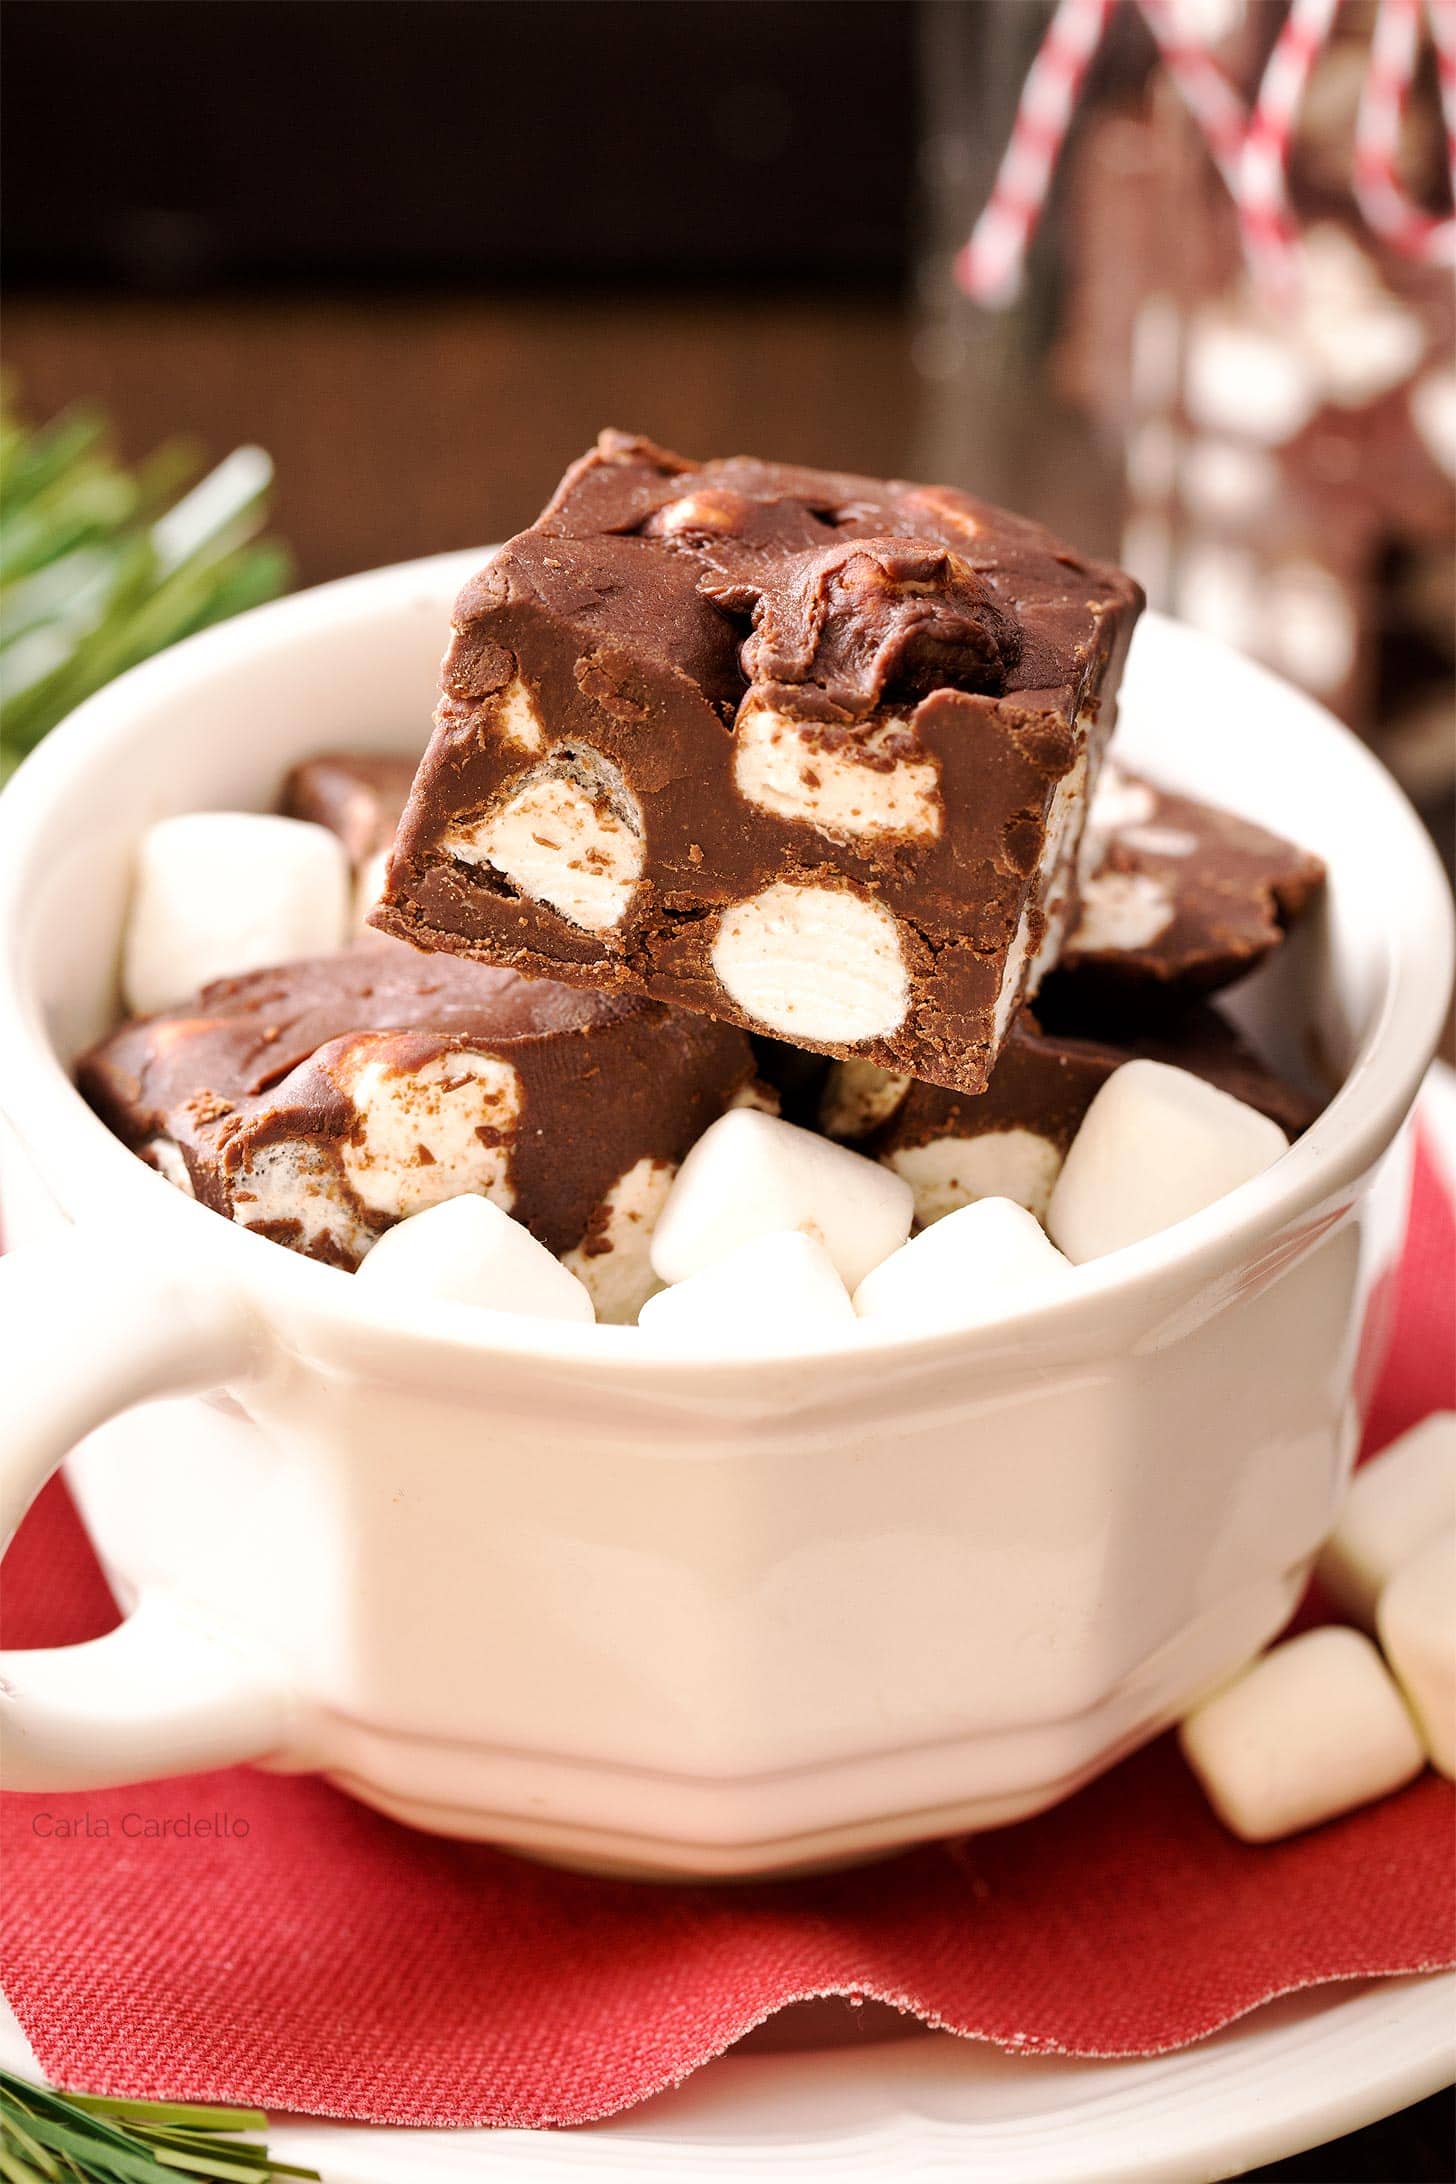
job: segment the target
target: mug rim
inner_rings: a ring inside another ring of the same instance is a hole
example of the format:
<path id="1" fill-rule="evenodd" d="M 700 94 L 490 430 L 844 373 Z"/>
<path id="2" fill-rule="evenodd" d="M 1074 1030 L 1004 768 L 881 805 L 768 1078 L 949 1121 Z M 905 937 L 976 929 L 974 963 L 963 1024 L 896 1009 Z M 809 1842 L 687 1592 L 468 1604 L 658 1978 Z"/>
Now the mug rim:
<path id="1" fill-rule="evenodd" d="M 877 1330 L 865 1322 L 830 1342 L 724 1349 L 671 1343 L 635 1326 L 586 1325 L 394 1298 L 226 1221 L 156 1176 L 86 1105 L 52 1043 L 18 961 L 27 864 L 121 743 L 145 735 L 146 714 L 162 698 L 206 683 L 261 647 L 283 649 L 302 631 L 352 624 L 387 596 L 463 583 L 492 551 L 488 548 L 399 562 L 290 595 L 195 635 L 126 673 L 79 706 L 25 759 L 0 797 L 0 1101 L 26 1154 L 71 1220 L 105 1229 L 131 1224 L 150 1248 L 160 1221 L 170 1245 L 226 1272 L 285 1330 L 299 1312 L 337 1332 L 360 1331 L 502 1363 L 544 1358 L 563 1370 L 649 1380 L 655 1390 L 711 1374 L 733 1388 L 769 1368 L 864 1358 L 921 1365 L 984 1362 L 1042 1339 L 1058 1354 L 1081 1343 L 1112 1307 L 1159 1311 L 1159 1299 L 1258 1257 L 1260 1248 L 1368 1170 L 1394 1141 L 1438 1044 L 1452 978 L 1454 909 L 1435 848 L 1400 788 L 1357 737 L 1308 695 L 1208 635 L 1149 611 L 1140 630 L 1189 655 L 1189 673 L 1240 683 L 1264 704 L 1301 709 L 1365 776 L 1364 791 L 1408 837 L 1398 871 L 1392 868 L 1381 992 L 1340 1088 L 1314 1123 L 1272 1167 L 1200 1212 L 1136 1244 L 1079 1266 L 1075 1290 L 970 1327 Z"/>

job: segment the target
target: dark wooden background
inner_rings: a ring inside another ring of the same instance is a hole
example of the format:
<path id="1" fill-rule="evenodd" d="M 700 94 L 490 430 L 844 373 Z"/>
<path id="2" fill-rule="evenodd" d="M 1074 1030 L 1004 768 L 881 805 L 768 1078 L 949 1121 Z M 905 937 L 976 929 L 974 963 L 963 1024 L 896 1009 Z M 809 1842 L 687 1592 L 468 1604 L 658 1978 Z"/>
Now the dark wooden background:
<path id="1" fill-rule="evenodd" d="M 318 0 L 7 0 L 2 35 L 6 364 L 37 417 L 84 397 L 107 404 L 130 456 L 186 432 L 214 459 L 244 440 L 267 446 L 277 463 L 276 520 L 306 583 L 404 557 L 495 540 L 532 519 L 565 464 L 607 422 L 645 431 L 692 454 L 745 450 L 876 472 L 907 472 L 924 437 L 910 248 L 916 188 L 915 11 L 901 0 Z M 1431 2184 L 1456 2176 L 1451 2101 L 1447 2097 L 1258 2175 L 1295 2184 Z"/>

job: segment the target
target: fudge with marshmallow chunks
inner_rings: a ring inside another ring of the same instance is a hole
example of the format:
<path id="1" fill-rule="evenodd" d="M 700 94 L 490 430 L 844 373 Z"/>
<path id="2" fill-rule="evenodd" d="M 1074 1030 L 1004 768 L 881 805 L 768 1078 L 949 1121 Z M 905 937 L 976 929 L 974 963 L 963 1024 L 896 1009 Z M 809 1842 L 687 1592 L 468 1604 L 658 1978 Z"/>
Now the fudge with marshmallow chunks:
<path id="1" fill-rule="evenodd" d="M 852 1055 L 972 1093 L 984 1087 L 1017 1010 L 1055 959 L 1076 903 L 1078 851 L 1141 593 L 1121 571 L 1085 559 L 1039 526 L 953 490 L 802 469 L 745 458 L 697 463 L 612 431 L 569 472 L 542 517 L 503 548 L 459 597 L 433 738 L 416 778 L 372 924 L 411 943 L 605 991 L 651 996 L 831 1055 Z"/>
<path id="2" fill-rule="evenodd" d="M 1235 982 L 1259 964 L 1309 906 L 1324 883 L 1322 860 L 1241 816 L 1159 787 L 1108 760 L 1089 816 L 1079 908 L 1048 987 L 1057 1007 L 1089 1025 L 1161 1015 Z"/>
<path id="3" fill-rule="evenodd" d="M 121 1025 L 79 1061 L 81 1091 L 113 1130 L 170 1180 L 221 1214 L 307 1255 L 353 1269 L 390 1225 L 457 1194 L 481 1193 L 521 1222 L 588 1286 L 601 1319 L 630 1320 L 655 1283 L 647 1261 L 652 1229 L 678 1164 L 710 1123 L 737 1099 L 754 1096 L 755 1064 L 747 1037 L 734 1027 L 631 995 L 596 994 L 457 960 L 376 944 L 212 983 L 190 1005 Z"/>
<path id="4" fill-rule="evenodd" d="M 1165 1028 L 1116 1039 L 1077 1036 L 1045 1029 L 1030 1009 L 1018 1015 L 985 1093 L 969 1097 L 852 1060 L 833 1065 L 821 1099 L 820 1127 L 897 1172 L 913 1189 L 917 1222 L 923 1227 L 972 1201 L 989 1197 L 1012 1199 L 1042 1219 L 1069 1147 L 1095 1095 L 1114 1072 L 1133 1059 L 1154 1060 L 1193 1074 L 1270 1118 L 1292 1139 L 1318 1114 L 1320 1103 L 1270 1070 L 1229 1022 L 1210 1006 L 1192 1008 Z"/>

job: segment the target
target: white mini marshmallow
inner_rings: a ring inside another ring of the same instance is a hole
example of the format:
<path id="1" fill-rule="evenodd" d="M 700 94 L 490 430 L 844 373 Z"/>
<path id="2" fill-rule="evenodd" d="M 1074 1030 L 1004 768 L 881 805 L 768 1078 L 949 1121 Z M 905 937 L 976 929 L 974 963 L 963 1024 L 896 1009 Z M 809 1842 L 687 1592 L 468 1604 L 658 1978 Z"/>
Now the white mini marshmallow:
<path id="1" fill-rule="evenodd" d="M 1148 784 L 1129 778 L 1111 758 L 1104 760 L 1088 810 L 1079 852 L 1079 868 L 1084 881 L 1099 869 L 1114 836 L 1129 827 L 1151 822 L 1157 807 L 1156 794 Z"/>
<path id="2" fill-rule="evenodd" d="M 129 1011 L 148 1015 L 181 1003 L 209 981 L 332 951 L 347 943 L 352 918 L 351 877 L 343 845 L 330 830 L 310 822 L 253 813 L 202 812 L 161 820 L 146 831 L 139 844 L 123 951 L 123 991 Z"/>
<path id="3" fill-rule="evenodd" d="M 849 1296 L 823 1243 L 798 1229 L 761 1235 L 695 1275 L 654 1295 L 641 1308 L 637 1324 L 655 1337 L 696 1349 L 731 1352 L 738 1349 L 799 1351 L 826 1337 L 849 1335 L 857 1324 Z"/>
<path id="4" fill-rule="evenodd" d="M 1338 1610 L 1368 1628 L 1373 1628 L 1378 1597 L 1397 1569 L 1439 1532 L 1456 1523 L 1456 1411 L 1432 1413 L 1355 1472 L 1339 1519 L 1320 1556 L 1316 1571 L 1322 1587 Z"/>
<path id="5" fill-rule="evenodd" d="M 1142 1240 L 1199 1211 L 1270 1166 L 1288 1148 L 1285 1134 L 1267 1117 L 1196 1076 L 1161 1063 L 1140 1059 L 1122 1065 L 1098 1090 L 1073 1141 L 1051 1196 L 1046 1222 L 1052 1240 L 1077 1264 Z"/>
<path id="6" fill-rule="evenodd" d="M 811 1132 L 754 1110 L 737 1108 L 715 1121 L 688 1153 L 659 1218 L 652 1244 L 652 1263 L 659 1277 L 670 1284 L 695 1276 L 754 1238 L 795 1228 L 823 1243 L 844 1285 L 851 1289 L 907 1238 L 914 1210 L 911 1187 L 884 1167 Z"/>
<path id="7" fill-rule="evenodd" d="M 1123 830 L 1121 840 L 1126 847 L 1140 854 L 1158 858 L 1181 859 L 1192 856 L 1199 847 L 1198 837 L 1189 830 L 1159 825 L 1131 826 Z"/>
<path id="8" fill-rule="evenodd" d="M 994 1019 L 996 1040 L 1004 1037 L 1021 994 L 1033 1000 L 1043 979 L 1059 959 L 1072 909 L 1082 840 L 1089 806 L 1089 717 L 1083 712 L 1075 723 L 1083 745 L 1073 763 L 1056 787 L 1048 810 L 1037 881 L 1045 927 L 1035 953 L 1027 962 L 1023 983 L 1019 964 L 1028 958 L 1032 901 L 1026 903 L 1002 976 Z"/>
<path id="9" fill-rule="evenodd" d="M 1248 1842 L 1265 1842 L 1308 1828 L 1402 1787 L 1422 1770 L 1426 1758 L 1407 1709 L 1375 1646 L 1361 1632 L 1326 1626 L 1277 1645 L 1199 1707 L 1181 1724 L 1180 1739 L 1184 1755 L 1225 1827 Z"/>
<path id="10" fill-rule="evenodd" d="M 297 1249 L 328 1257 L 340 1254 L 356 1260 L 369 1250 L 378 1233 L 378 1216 L 363 1208 L 348 1185 L 332 1146 L 305 1138 L 280 1140 L 254 1147 L 234 1179 L 231 1192 L 232 1218 L 244 1228 L 274 1229 L 279 1224 L 296 1224 Z"/>
<path id="11" fill-rule="evenodd" d="M 387 1230 L 363 1260 L 354 1279 L 377 1285 L 392 1285 L 415 1301 L 456 1303 L 513 1314 L 589 1323 L 596 1317 L 589 1291 L 523 1226 L 483 1196 L 463 1195 L 439 1203 Z"/>
<path id="12" fill-rule="evenodd" d="M 1404 1692 L 1434 1766 L 1448 1778 L 1456 1778 L 1456 1531 L 1455 1527 L 1437 1536 L 1399 1568 L 1380 1596 L 1377 1615 L 1378 1636 L 1389 1663 Z"/>
<path id="13" fill-rule="evenodd" d="M 1130 428 L 1126 442 L 1126 480 L 1131 497 L 1138 502 L 1162 502 L 1170 498 L 1174 490 L 1178 452 L 1178 439 L 1171 422 L 1166 417 L 1150 416 Z"/>
<path id="14" fill-rule="evenodd" d="M 1050 1242 L 1034 1216 L 1009 1198 L 983 1198 L 945 1216 L 870 1272 L 854 1292 L 854 1308 L 860 1319 L 910 1330 L 969 1326 L 1000 1318 L 1058 1295 L 1075 1275 L 1071 1264 Z"/>
<path id="15" fill-rule="evenodd" d="M 1346 232 L 1330 220 L 1310 227 L 1304 237 L 1297 320 L 1299 339 L 1318 376 L 1322 394 L 1342 408 L 1361 409 L 1400 385 L 1419 367 L 1429 342 L 1421 316 L 1386 288 L 1372 257 Z"/>
<path id="16" fill-rule="evenodd" d="M 1143 511 L 1130 512 L 1122 527 L 1119 560 L 1153 596 L 1166 597 L 1171 593 L 1174 563 L 1172 527 L 1165 511 Z"/>
<path id="17" fill-rule="evenodd" d="M 532 693 L 520 678 L 516 676 L 498 696 L 491 710 L 492 725 L 503 739 L 530 754 L 539 755 L 546 747 L 545 730 Z"/>
<path id="18" fill-rule="evenodd" d="M 1184 343 L 1184 308 L 1173 295 L 1155 292 L 1144 297 L 1136 311 L 1131 332 L 1129 367 L 1129 384 L 1135 407 L 1143 413 L 1170 406 L 1177 398 L 1182 372 L 1182 354 Z"/>
<path id="19" fill-rule="evenodd" d="M 195 1192 L 186 1158 L 180 1146 L 172 1140 L 162 1136 L 151 1140 L 141 1148 L 141 1157 L 146 1161 L 174 1187 L 190 1197 L 195 1197 Z"/>
<path id="20" fill-rule="evenodd" d="M 1151 785 L 1129 775 L 1110 757 L 1104 761 L 1091 802 L 1087 821 L 1100 850 L 1104 850 L 1111 835 L 1130 825 L 1147 823 L 1156 811 L 1156 793 Z"/>

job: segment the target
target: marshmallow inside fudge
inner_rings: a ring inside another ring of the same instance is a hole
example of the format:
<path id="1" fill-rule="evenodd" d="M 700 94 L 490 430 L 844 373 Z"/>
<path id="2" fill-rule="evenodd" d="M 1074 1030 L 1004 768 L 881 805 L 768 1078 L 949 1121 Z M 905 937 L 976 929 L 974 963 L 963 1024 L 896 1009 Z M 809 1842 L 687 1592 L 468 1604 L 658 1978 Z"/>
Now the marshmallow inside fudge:
<path id="1" fill-rule="evenodd" d="M 652 1230 L 678 1164 L 706 1127 L 755 1082 L 750 1042 L 734 1027 L 628 995 L 599 995 L 520 977 L 512 972 L 377 944 L 212 984 L 185 1007 L 123 1025 L 80 1061 L 78 1082 L 101 1116 L 161 1174 L 218 1212 L 308 1255 L 352 1268 L 390 1226 L 462 1194 L 482 1195 L 525 1226 L 588 1286 L 601 1317 L 630 1320 L 654 1285 L 649 1259 Z"/>
<path id="2" fill-rule="evenodd" d="M 520 778 L 507 798 L 483 818 L 459 826 L 449 839 L 453 856 L 465 864 L 488 865 L 522 895 L 542 903 L 585 932 L 601 933 L 620 925 L 631 903 L 644 867 L 641 812 L 617 768 L 597 751 L 564 743 Z"/>
<path id="3" fill-rule="evenodd" d="M 699 464 L 613 432 L 570 471 L 541 519 L 503 548 L 458 600 L 434 737 L 414 783 L 373 925 L 424 947 L 584 985 L 656 997 L 814 1049 L 971 1092 L 983 1088 L 1017 1011 L 1055 962 L 1077 908 L 1078 856 L 1139 595 L 1129 578 L 1077 555 L 1039 527 L 957 493 L 738 458 Z"/>

